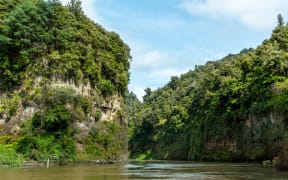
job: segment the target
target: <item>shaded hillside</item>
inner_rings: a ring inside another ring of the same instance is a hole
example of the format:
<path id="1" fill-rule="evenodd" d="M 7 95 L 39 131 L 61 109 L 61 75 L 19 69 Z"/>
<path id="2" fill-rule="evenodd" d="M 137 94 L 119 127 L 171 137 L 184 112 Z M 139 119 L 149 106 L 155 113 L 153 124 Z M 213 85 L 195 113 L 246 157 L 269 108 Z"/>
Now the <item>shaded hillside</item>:
<path id="1" fill-rule="evenodd" d="M 83 159 L 118 160 L 123 159 L 127 151 L 127 123 L 122 112 L 123 106 L 123 96 L 127 90 L 127 85 L 129 80 L 130 52 L 129 48 L 115 32 L 109 32 L 85 16 L 81 7 L 81 0 L 71 0 L 67 6 L 62 6 L 59 0 L 0 0 L 0 46 L 0 135 L 0 149 L 7 147 L 9 152 L 11 148 L 28 159 L 42 160 L 47 158 L 54 159 L 62 163 L 68 160 Z"/>
<path id="2" fill-rule="evenodd" d="M 272 36 L 255 49 L 245 49 L 238 54 L 225 56 L 222 60 L 207 62 L 207 65 L 196 66 L 194 70 L 177 77 L 171 77 L 170 82 L 163 87 L 153 91 L 147 87 L 144 101 L 133 117 L 131 124 L 133 128 L 129 145 L 132 157 L 163 159 L 192 160 L 204 160 L 229 161 L 233 160 L 250 161 L 271 159 L 277 155 L 281 156 L 281 152 L 287 152 L 288 92 L 288 26 L 281 23 L 273 30 Z"/>

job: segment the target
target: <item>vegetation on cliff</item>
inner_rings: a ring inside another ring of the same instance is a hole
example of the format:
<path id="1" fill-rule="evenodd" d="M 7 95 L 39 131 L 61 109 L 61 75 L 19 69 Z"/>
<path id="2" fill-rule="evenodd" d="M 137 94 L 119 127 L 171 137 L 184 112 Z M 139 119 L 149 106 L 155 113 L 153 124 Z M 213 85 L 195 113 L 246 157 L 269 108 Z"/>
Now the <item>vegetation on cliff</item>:
<path id="1" fill-rule="evenodd" d="M 127 88 L 128 81 L 129 57 L 129 47 L 120 39 L 119 35 L 113 32 L 107 32 L 103 28 L 86 17 L 82 11 L 80 4 L 73 1 L 66 7 L 62 6 L 59 1 L 30 0 L 26 1 L 16 0 L 2 0 L 0 5 L 1 13 L 0 30 L 1 34 L 0 39 L 1 48 L 0 53 L 1 61 L 0 74 L 1 90 L 12 88 L 23 84 L 25 80 L 41 76 L 49 79 L 54 77 L 66 79 L 72 79 L 77 83 L 90 83 L 93 87 L 97 87 L 103 96 L 111 95 L 116 92 L 124 94 Z"/>
<path id="2" fill-rule="evenodd" d="M 218 61 L 209 61 L 205 65 L 197 66 L 192 70 L 178 77 L 171 77 L 170 82 L 163 87 L 153 91 L 149 87 L 145 90 L 146 94 L 143 98 L 143 103 L 139 106 L 133 106 L 134 116 L 130 117 L 129 125 L 131 129 L 129 147 L 132 157 L 148 159 L 152 158 L 159 159 L 231 161 L 236 160 L 253 161 L 271 159 L 276 156 L 287 160 L 287 155 L 288 119 L 288 26 L 283 24 L 283 19 L 280 15 L 281 19 L 278 26 L 273 31 L 272 36 L 255 49 L 244 49 L 238 54 L 231 54 Z"/>
<path id="3" fill-rule="evenodd" d="M 127 143 L 127 127 L 121 110 L 122 106 L 122 97 L 126 92 L 129 79 L 130 49 L 115 32 L 109 32 L 85 16 L 79 0 L 72 0 L 64 7 L 59 0 L 0 0 L 0 83 L 0 135 L 11 137 L 11 141 L 0 142 L 0 148 L 15 153 L 19 153 L 19 157 L 30 159 L 41 160 L 49 158 L 62 163 L 77 159 L 93 159 L 116 160 L 126 153 Z M 120 104 L 115 107 L 114 101 Z M 0 163 L 4 162 L 0 156 Z"/>

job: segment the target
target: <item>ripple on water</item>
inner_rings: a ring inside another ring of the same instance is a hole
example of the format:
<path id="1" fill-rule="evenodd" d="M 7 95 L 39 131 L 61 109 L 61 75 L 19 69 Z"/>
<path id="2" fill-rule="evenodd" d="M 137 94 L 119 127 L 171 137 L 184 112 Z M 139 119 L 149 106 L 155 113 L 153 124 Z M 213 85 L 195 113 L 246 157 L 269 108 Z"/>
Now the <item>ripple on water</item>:
<path id="1" fill-rule="evenodd" d="M 12 180 L 16 179 L 23 180 L 40 179 L 51 180 L 55 179 L 56 180 L 77 180 L 81 179 L 86 180 L 95 179 L 99 180 L 104 179 L 114 180 L 125 179 L 197 179 L 211 180 L 209 179 L 218 180 L 267 180 L 280 180 L 288 179 L 288 172 L 281 172 L 277 171 L 273 168 L 264 168 L 263 166 L 256 164 L 217 163 L 209 163 L 187 162 L 177 162 L 159 161 L 155 162 L 151 161 L 142 161 L 138 162 L 131 162 L 125 165 L 119 164 L 98 165 L 84 164 L 78 164 L 70 166 L 43 168 L 22 168 L 0 169 L 0 180 Z"/>
<path id="2" fill-rule="evenodd" d="M 213 179 L 242 180 L 251 179 L 255 180 L 274 179 L 288 179 L 288 173 L 281 174 L 281 173 L 275 171 L 275 169 L 264 169 L 261 165 L 257 164 L 250 164 L 222 163 L 209 163 L 187 162 L 171 162 L 165 161 L 161 162 L 145 161 L 140 162 L 132 162 L 127 166 L 126 175 L 130 179 L 193 179 Z"/>

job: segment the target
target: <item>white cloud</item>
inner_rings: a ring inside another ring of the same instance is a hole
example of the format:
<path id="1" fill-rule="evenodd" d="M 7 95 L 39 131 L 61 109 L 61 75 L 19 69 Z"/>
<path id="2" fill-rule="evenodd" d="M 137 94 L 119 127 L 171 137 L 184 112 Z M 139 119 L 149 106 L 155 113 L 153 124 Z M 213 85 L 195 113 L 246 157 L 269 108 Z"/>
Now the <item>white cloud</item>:
<path id="1" fill-rule="evenodd" d="M 138 99 L 142 101 L 143 96 L 145 95 L 145 91 L 144 90 L 148 87 L 152 89 L 153 90 L 157 89 L 159 87 L 158 84 L 165 85 L 162 83 L 168 83 L 170 80 L 172 75 L 173 76 L 178 76 L 188 71 L 190 69 L 186 68 L 182 69 L 176 69 L 171 68 L 167 69 L 160 69 L 156 70 L 148 71 L 144 73 L 139 73 L 146 76 L 141 78 L 143 78 L 142 81 L 147 81 L 146 83 L 150 84 L 148 85 L 150 86 L 144 87 L 137 83 L 129 84 L 129 90 L 134 92 L 138 98 Z"/>
<path id="2" fill-rule="evenodd" d="M 188 59 L 185 55 L 186 51 L 180 52 L 182 51 L 175 51 L 165 52 L 157 50 L 148 50 L 143 46 L 141 46 L 145 48 L 141 51 L 136 50 L 135 52 L 132 48 L 132 56 L 133 58 L 131 67 L 133 70 L 142 71 L 162 70 L 167 69 L 172 69 L 170 68 L 177 69 L 181 69 L 186 68 L 190 69 L 194 67 L 195 63 L 195 62 L 192 57 Z"/>
<path id="3" fill-rule="evenodd" d="M 140 101 L 144 100 L 143 99 L 143 97 L 145 94 L 144 88 L 145 89 L 144 87 L 136 86 L 130 86 L 129 89 L 131 91 L 135 94 Z"/>
<path id="4" fill-rule="evenodd" d="M 132 62 L 135 68 L 158 68 L 165 65 L 165 61 L 169 60 L 168 59 L 166 55 L 158 51 L 154 50 L 150 51 L 144 52 L 143 53 L 135 55 L 135 59 L 134 63 Z"/>
<path id="5" fill-rule="evenodd" d="M 177 69 L 170 68 L 166 69 L 162 69 L 155 71 L 154 71 L 148 75 L 148 77 L 158 79 L 166 79 L 167 84 L 169 80 L 170 80 L 171 76 L 178 76 L 184 73 L 188 72 L 189 69 L 191 69 L 191 68 Z"/>
<path id="6" fill-rule="evenodd" d="M 149 30 L 170 29 L 174 29 L 185 26 L 186 24 L 186 22 L 182 19 L 176 16 L 164 16 L 154 17 L 140 15 L 133 18 L 128 22 L 125 22 L 131 26 L 133 26 L 136 28 Z"/>
<path id="7" fill-rule="evenodd" d="M 274 27 L 276 23 L 276 18 L 278 13 L 287 14 L 286 10 L 288 5 L 288 0 L 200 0 L 202 1 L 196 0 L 183 0 L 179 7 L 184 9 L 193 15 L 200 15 L 207 16 L 211 18 L 220 18 L 224 19 L 228 18 L 235 19 L 251 28 L 256 29 L 264 29 Z"/>
<path id="8" fill-rule="evenodd" d="M 171 78 L 171 76 L 178 76 L 184 73 L 188 72 L 189 68 L 177 69 L 169 68 L 167 69 L 163 68 L 165 69 L 152 70 L 145 72 L 140 72 L 140 74 L 146 76 L 141 78 L 142 83 L 136 82 L 132 84 L 129 84 L 129 90 L 135 93 L 138 98 L 138 99 L 142 101 L 143 96 L 145 95 L 145 91 L 144 90 L 148 87 L 152 89 L 153 90 L 157 89 L 159 86 L 159 84 L 163 85 L 169 82 Z M 148 86 L 146 87 L 142 86 L 145 81 Z"/>

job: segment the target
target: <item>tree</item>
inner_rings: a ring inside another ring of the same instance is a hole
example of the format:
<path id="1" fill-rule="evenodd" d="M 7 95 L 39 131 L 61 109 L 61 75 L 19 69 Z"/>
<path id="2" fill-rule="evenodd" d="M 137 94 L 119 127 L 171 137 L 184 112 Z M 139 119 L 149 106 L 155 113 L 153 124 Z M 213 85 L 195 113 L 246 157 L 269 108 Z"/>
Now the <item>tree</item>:
<path id="1" fill-rule="evenodd" d="M 147 88 L 144 90 L 146 94 L 143 96 L 143 100 L 146 101 L 148 101 L 150 96 L 151 96 L 152 92 L 151 88 Z"/>
<path id="2" fill-rule="evenodd" d="M 279 13 L 277 17 L 278 23 L 279 28 L 280 27 L 284 25 L 284 20 L 282 15 L 280 14 Z"/>
<path id="3" fill-rule="evenodd" d="M 34 60 L 34 62 L 47 51 L 46 46 L 50 38 L 49 34 L 47 32 L 46 24 L 49 23 L 48 17 L 50 12 L 47 4 L 43 1 L 36 1 L 28 0 L 19 2 L 19 4 L 15 4 L 15 8 L 10 11 L 4 21 L 3 27 L 0 31 L 0 41 L 1 47 L 0 52 L 1 56 L 0 59 L 3 63 L 0 67 L 1 76 L 0 79 L 9 84 L 20 84 L 22 74 L 31 61 Z M 10 9 L 8 7 L 7 11 Z"/>
<path id="4" fill-rule="evenodd" d="M 82 17 L 84 14 L 81 6 L 82 4 L 81 0 L 70 0 L 70 1 L 67 6 L 67 7 L 69 10 L 71 12 L 78 18 Z"/>

